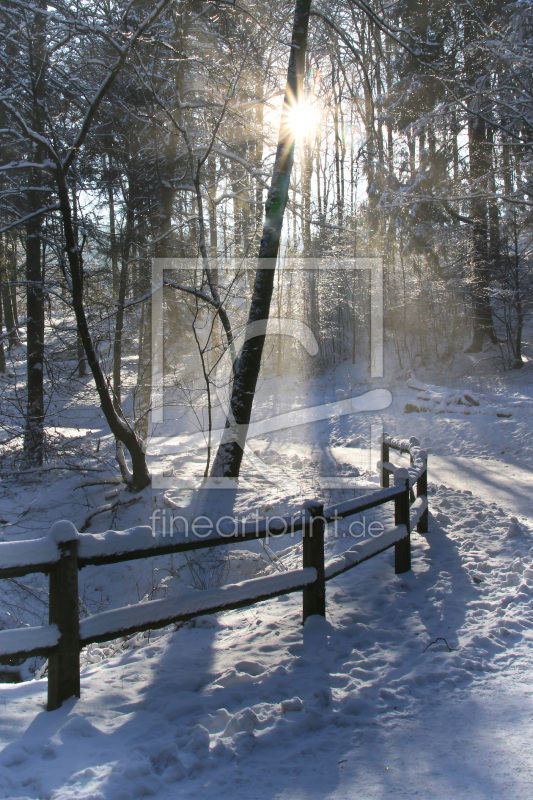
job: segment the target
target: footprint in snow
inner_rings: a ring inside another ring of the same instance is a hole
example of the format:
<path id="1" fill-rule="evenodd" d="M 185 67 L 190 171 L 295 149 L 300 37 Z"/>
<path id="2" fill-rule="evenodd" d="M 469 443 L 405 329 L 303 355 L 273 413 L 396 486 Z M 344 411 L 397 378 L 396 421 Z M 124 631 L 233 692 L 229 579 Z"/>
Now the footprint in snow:
<path id="1" fill-rule="evenodd" d="M 206 727 L 211 734 L 220 732 L 224 730 L 229 720 L 232 718 L 230 713 L 224 708 L 219 708 L 213 713 L 208 715 L 205 720 Z"/>
<path id="2" fill-rule="evenodd" d="M 187 752 L 194 755 L 198 758 L 203 758 L 209 753 L 210 739 L 209 731 L 202 725 L 199 724 L 194 726 L 190 734 L 189 740 L 185 748 Z"/>
<path id="3" fill-rule="evenodd" d="M 285 700 L 281 702 L 280 707 L 281 713 L 284 714 L 290 712 L 301 712 L 304 708 L 304 702 L 298 697 L 293 698 Z"/>
<path id="4" fill-rule="evenodd" d="M 248 674 L 252 676 L 257 676 L 263 674 L 267 669 L 261 664 L 255 661 L 243 660 L 235 664 L 235 669 L 239 672 Z"/>
<path id="5" fill-rule="evenodd" d="M 515 538 L 520 536 L 523 534 L 523 530 L 517 518 L 514 516 L 510 518 L 510 523 L 507 531 L 506 538 Z"/>
<path id="6" fill-rule="evenodd" d="M 253 710 L 249 708 L 245 708 L 229 720 L 222 735 L 225 737 L 232 736 L 241 732 L 251 733 L 256 729 L 259 723 L 259 719 Z"/>
<path id="7" fill-rule="evenodd" d="M 533 586 L 533 570 L 529 569 L 525 569 L 523 573 L 523 578 L 527 584 L 529 586 Z"/>
<path id="8" fill-rule="evenodd" d="M 185 777 L 185 769 L 180 758 L 178 749 L 175 743 L 164 747 L 159 751 L 150 755 L 150 762 L 155 773 L 161 775 L 167 770 L 172 767 L 172 772 L 174 776 L 179 772 Z"/>
<path id="9" fill-rule="evenodd" d="M 234 668 L 228 669 L 218 678 L 213 682 L 217 685 L 227 688 L 244 683 L 249 683 L 253 678 L 263 674 L 267 669 L 257 662 L 247 661 L 237 662 Z"/>
<path id="10" fill-rule="evenodd" d="M 517 574 L 512 572 L 501 576 L 502 585 L 506 586 L 518 586 L 520 583 L 520 576 Z"/>

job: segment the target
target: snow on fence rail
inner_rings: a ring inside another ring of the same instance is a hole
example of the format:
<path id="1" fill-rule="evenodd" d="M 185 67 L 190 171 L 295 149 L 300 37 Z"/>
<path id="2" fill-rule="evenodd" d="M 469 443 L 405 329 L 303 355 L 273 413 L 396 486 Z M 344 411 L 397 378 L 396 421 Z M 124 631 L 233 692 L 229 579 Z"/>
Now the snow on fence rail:
<path id="1" fill-rule="evenodd" d="M 0 578 L 18 577 L 39 571 L 49 575 L 49 624 L 38 627 L 0 631 L 0 660 L 33 655 L 48 655 L 48 710 L 54 710 L 70 697 L 80 695 L 79 653 L 83 646 L 140 631 L 159 628 L 198 616 L 242 607 L 295 591 L 303 592 L 303 620 L 314 614 L 325 616 L 325 583 L 331 579 L 391 547 L 395 546 L 395 573 L 403 573 L 411 568 L 410 534 L 414 527 L 420 532 L 428 531 L 427 456 L 416 439 L 397 440 L 384 433 L 381 448 L 381 490 L 325 508 L 317 502 L 310 503 L 294 517 L 237 524 L 231 533 L 186 541 L 160 541 L 153 537 L 151 527 L 138 527 L 125 532 L 109 531 L 104 534 L 80 534 L 68 520 L 55 523 L 46 537 L 31 541 L 0 543 Z M 186 551 L 293 533 L 302 531 L 303 552 L 302 568 L 176 597 L 150 601 L 99 613 L 79 621 L 78 571 L 84 567 Z M 324 533 L 327 524 L 389 502 L 395 502 L 395 525 L 377 538 L 371 538 L 355 545 L 325 565 L 324 552 Z M 410 454 L 409 469 L 397 468 L 390 461 L 390 450 Z M 394 485 L 390 486 L 390 475 L 394 477 Z"/>

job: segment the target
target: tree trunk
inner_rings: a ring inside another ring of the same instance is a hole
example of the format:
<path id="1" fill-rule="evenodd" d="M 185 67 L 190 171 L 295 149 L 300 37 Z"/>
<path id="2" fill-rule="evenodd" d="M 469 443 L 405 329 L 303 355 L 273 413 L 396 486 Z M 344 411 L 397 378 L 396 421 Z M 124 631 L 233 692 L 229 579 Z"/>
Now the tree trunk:
<path id="1" fill-rule="evenodd" d="M 115 318 L 115 325 L 113 345 L 113 391 L 115 408 L 119 414 L 122 400 L 121 383 L 122 348 L 124 321 L 124 305 L 127 293 L 130 253 L 133 240 L 134 222 L 134 213 L 131 204 L 131 190 L 130 192 L 130 202 L 127 209 L 123 243 L 117 295 L 117 308 Z"/>
<path id="2" fill-rule="evenodd" d="M 471 201 L 472 233 L 472 271 L 473 337 L 468 352 L 480 352 L 486 337 L 493 343 L 497 342 L 494 330 L 492 312 L 489 296 L 489 288 L 491 273 L 489 258 L 489 230 L 486 191 L 486 183 L 490 167 L 489 147 L 485 122 L 479 116 L 473 116 L 469 121 L 470 190 L 473 196 Z"/>
<path id="3" fill-rule="evenodd" d="M 43 463 L 44 434 L 44 387 L 43 380 L 44 358 L 44 333 L 45 321 L 43 284 L 44 272 L 42 260 L 42 216 L 34 216 L 26 222 L 26 302 L 27 324 L 27 397 L 26 420 L 24 439 L 24 453 L 29 462 L 37 466 Z M 32 127 L 39 135 L 43 135 L 45 129 L 46 33 L 46 2 L 39 0 L 35 7 L 30 30 L 30 66 L 32 81 Z M 41 192 L 34 190 L 29 195 L 29 214 L 38 212 L 42 204 Z M 33 158 L 38 163 L 43 159 L 43 146 L 38 142 L 34 147 Z M 35 188 L 42 184 L 41 171 L 35 168 L 32 172 L 32 183 Z"/>
<path id="4" fill-rule="evenodd" d="M 6 363 L 4 347 L 3 330 L 3 323 L 2 302 L 0 302 L 0 373 L 5 373 L 6 369 Z M 3 289 L 2 273 L 0 271 L 0 289 Z"/>
<path id="5" fill-rule="evenodd" d="M 211 470 L 211 477 L 238 477 L 242 459 L 260 367 L 274 284 L 274 274 L 294 157 L 295 142 L 288 123 L 292 105 L 301 99 L 305 66 L 305 56 L 311 0 L 297 0 L 295 6 L 291 46 L 279 137 L 271 185 L 265 207 L 265 218 L 252 297 L 247 324 L 246 339 L 239 357 L 234 366 L 234 378 L 229 412 L 224 433 Z"/>
<path id="6" fill-rule="evenodd" d="M 3 317 L 7 335 L 9 348 L 19 344 L 17 325 L 16 282 L 16 264 L 15 241 L 9 241 L 9 235 L 5 234 L 0 243 L 0 263 L 1 279 L 2 283 L 1 288 L 1 296 L 0 300 L 3 306 Z"/>
<path id="7" fill-rule="evenodd" d="M 113 297 L 116 301 L 118 295 L 120 278 L 119 273 L 119 247 L 116 226 L 115 199 L 113 181 L 113 162 L 111 153 L 108 153 L 108 164 L 106 169 L 105 155 L 103 159 L 103 173 L 107 180 L 108 207 L 109 209 L 109 224 L 110 246 L 109 251 L 111 259 L 112 277 Z"/>
<path id="8" fill-rule="evenodd" d="M 489 173 L 491 169 L 491 145 L 485 119 L 489 110 L 483 107 L 483 98 L 481 94 L 474 93 L 470 102 L 468 125 L 469 147 L 469 171 L 471 200 L 470 205 L 472 220 L 472 314 L 473 332 L 471 345 L 466 352 L 481 352 L 486 337 L 494 344 L 497 340 L 495 334 L 489 295 L 491 272 L 489 248 L 489 227 L 487 194 Z M 474 20 L 467 20 L 465 27 L 465 74 L 468 81 L 473 88 L 479 80 L 480 65 L 477 60 L 479 55 L 473 47 L 477 34 Z"/>
<path id="9" fill-rule="evenodd" d="M 41 218 L 35 217 L 26 224 L 26 279 L 27 283 L 26 296 L 27 320 L 27 402 L 24 447 L 25 457 L 36 466 L 42 465 L 44 441 L 44 393 L 43 373 L 44 361 L 44 329 L 45 325 L 42 260 Z"/>
<path id="10" fill-rule="evenodd" d="M 131 427 L 117 413 L 93 343 L 87 322 L 83 300 L 83 274 L 82 255 L 76 244 L 69 193 L 64 173 L 58 167 L 56 174 L 59 199 L 72 287 L 72 303 L 76 317 L 77 327 L 100 400 L 101 407 L 107 422 L 116 440 L 128 450 L 131 459 L 132 476 L 125 476 L 131 489 L 137 491 L 142 489 L 150 484 L 150 477 L 142 444 Z"/>
<path id="11" fill-rule="evenodd" d="M 78 330 L 76 335 L 77 353 L 78 375 L 79 379 L 85 377 L 87 373 L 84 347 Z M 75 238 L 77 248 L 79 249 L 79 234 L 78 211 L 78 205 L 76 189 L 73 186 L 72 191 L 73 226 Z M 83 293 L 83 285 L 84 277 L 83 270 L 81 274 L 82 288 Z"/>

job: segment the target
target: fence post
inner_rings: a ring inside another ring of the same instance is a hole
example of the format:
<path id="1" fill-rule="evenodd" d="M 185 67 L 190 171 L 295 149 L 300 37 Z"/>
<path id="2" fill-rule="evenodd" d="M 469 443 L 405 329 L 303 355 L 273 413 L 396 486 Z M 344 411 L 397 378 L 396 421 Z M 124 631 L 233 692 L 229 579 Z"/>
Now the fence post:
<path id="1" fill-rule="evenodd" d="M 409 440 L 409 448 L 410 464 L 413 465 L 414 459 L 411 450 L 415 447 L 419 448 L 419 440 L 415 437 L 411 437 Z M 411 487 L 410 492 L 410 503 L 414 502 L 415 498 L 415 492 Z"/>
<path id="2" fill-rule="evenodd" d="M 383 433 L 381 445 L 381 486 L 387 489 L 390 485 L 390 473 L 385 469 L 384 464 L 390 460 L 390 451 L 389 444 L 384 441 L 388 435 L 387 433 Z"/>
<path id="3" fill-rule="evenodd" d="M 427 465 L 428 455 L 426 451 L 420 451 L 420 455 L 425 462 L 425 468 L 417 482 L 417 497 L 425 497 L 427 503 L 428 496 L 427 493 L 428 484 Z M 421 533 L 428 533 L 428 519 L 429 509 L 427 508 L 421 516 L 415 530 Z"/>
<path id="4" fill-rule="evenodd" d="M 303 588 L 303 624 L 309 616 L 317 614 L 322 616 L 326 615 L 325 604 L 325 594 L 324 549 L 324 539 L 325 521 L 323 515 L 323 505 L 317 504 L 308 507 L 309 518 L 303 528 L 303 568 L 314 567 L 317 572 L 317 580 L 312 584 Z"/>
<path id="5" fill-rule="evenodd" d="M 49 657 L 48 664 L 48 697 L 47 710 L 56 710 L 67 699 L 73 696 L 80 697 L 80 681 L 79 658 L 80 646 L 79 627 L 78 588 L 78 544 L 76 527 L 70 522 L 61 520 L 51 527 L 50 534 L 57 544 L 61 554 L 59 562 L 51 568 L 50 577 L 49 608 L 49 622 L 58 626 L 60 633 L 59 644 Z"/>
<path id="6" fill-rule="evenodd" d="M 405 490 L 395 498 L 395 525 L 405 525 L 407 529 L 407 536 L 399 541 L 395 545 L 395 574 L 405 573 L 411 569 L 410 517 L 410 503 L 409 474 L 407 470 L 402 468 L 395 471 L 394 476 L 394 481 L 395 485 L 401 485 L 405 486 Z"/>
<path id="7" fill-rule="evenodd" d="M 419 447 L 420 444 L 418 439 L 415 437 L 410 437 L 409 442 L 409 448 L 410 462 L 412 465 L 413 461 L 413 457 L 411 453 L 411 449 L 414 447 Z"/>

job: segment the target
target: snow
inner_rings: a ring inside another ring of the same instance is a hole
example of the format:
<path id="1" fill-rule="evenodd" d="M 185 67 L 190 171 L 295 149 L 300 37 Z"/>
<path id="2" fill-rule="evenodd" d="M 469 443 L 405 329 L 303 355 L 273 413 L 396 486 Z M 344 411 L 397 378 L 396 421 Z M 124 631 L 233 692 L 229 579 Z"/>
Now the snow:
<path id="1" fill-rule="evenodd" d="M 408 535 L 406 525 L 399 525 L 385 532 L 378 538 L 368 539 L 352 547 L 340 556 L 334 559 L 326 565 L 325 570 L 326 580 L 329 580 L 354 566 L 359 564 L 403 539 Z"/>
<path id="2" fill-rule="evenodd" d="M 56 646 L 59 640 L 59 630 L 56 624 L 37 627 L 31 627 L 0 631 L 0 657 L 4 658 L 16 653 L 29 653 L 35 651 L 43 651 L 51 649 Z"/>
<path id="3" fill-rule="evenodd" d="M 433 517 L 428 535 L 413 534 L 413 572 L 396 577 L 393 572 L 391 552 L 382 554 L 328 584 L 328 620 L 313 617 L 300 627 L 301 596 L 293 595 L 216 617 L 202 617 L 172 633 L 138 635 L 112 656 L 104 657 L 96 647 L 91 652 L 95 662 L 82 671 L 82 695 L 54 712 L 44 712 L 46 680 L 2 686 L 0 785 L 4 797 L 70 799 L 154 797 L 159 799 L 203 797 L 347 800 L 412 796 L 461 799 L 529 797 L 531 788 L 529 757 L 533 688 L 529 667 L 533 613 L 533 539 L 529 525 L 511 539 L 505 538 L 512 520 L 501 509 L 464 492 L 433 485 L 430 500 Z M 453 523 L 437 523 L 437 515 L 453 516 Z"/>
<path id="4" fill-rule="evenodd" d="M 323 514 L 324 518 L 328 520 L 334 518 L 334 516 L 338 518 L 352 514 L 365 507 L 369 503 L 383 502 L 391 499 L 398 495 L 398 487 L 390 487 L 385 489 L 380 490 L 376 488 L 373 492 L 356 499 L 352 499 L 330 506 L 324 508 Z"/>
<path id="5" fill-rule="evenodd" d="M 383 389 L 376 389 L 360 395 L 355 395 L 345 399 L 302 408 L 295 411 L 287 411 L 282 414 L 270 416 L 266 419 L 251 423 L 248 432 L 249 438 L 270 433 L 284 427 L 288 427 L 330 419 L 335 416 L 339 416 L 356 412 L 377 411 L 389 407 L 391 400 L 391 394 L 389 390 Z M 167 436 L 154 436 L 152 440 L 153 452 L 171 454 L 177 449 L 178 443 L 169 440 Z M 205 441 L 203 432 L 180 439 L 180 446 L 202 446 Z M 211 436 L 215 442 L 219 441 L 225 429 L 211 431 Z"/>
<path id="6" fill-rule="evenodd" d="M 56 542 L 50 535 L 39 539 L 33 539 L 28 541 L 12 542 L 0 542 L 0 571 L 15 570 L 36 567 L 40 565 L 51 565 L 57 562 L 60 556 Z"/>
<path id="7" fill-rule="evenodd" d="M 77 538 L 78 534 L 76 529 L 70 520 L 60 520 L 53 524 L 50 530 L 50 537 L 59 545 L 75 541 Z"/>
<path id="8" fill-rule="evenodd" d="M 276 516 L 264 519 L 257 517 L 252 521 L 242 521 L 229 517 L 223 517 L 211 526 L 210 518 L 194 515 L 191 510 L 182 510 L 174 515 L 172 529 L 161 534 L 155 533 L 153 527 L 139 526 L 122 531 L 110 530 L 100 534 L 83 533 L 78 535 L 78 555 L 80 560 L 85 562 L 142 552 L 149 555 L 149 551 L 187 541 L 193 541 L 195 535 L 198 540 L 203 540 L 203 546 L 208 546 L 212 540 L 214 544 L 219 544 L 222 538 L 224 543 L 228 543 L 228 539 L 234 538 L 261 537 L 268 531 L 272 537 L 289 530 L 301 530 L 304 517 L 300 511 L 290 517 Z"/>
<path id="9" fill-rule="evenodd" d="M 417 498 L 411 505 L 410 510 L 410 525 L 412 531 L 416 525 L 417 525 L 421 517 L 428 507 L 428 503 L 427 498 L 422 496 Z"/>
<path id="10" fill-rule="evenodd" d="M 212 559 L 228 554 L 211 586 L 199 567 L 170 556 L 80 570 L 81 632 L 103 633 L 141 613 L 147 625 L 171 610 L 204 615 L 168 627 L 86 647 L 82 653 L 81 697 L 46 713 L 46 674 L 17 684 L 0 683 L 0 797 L 41 800 L 127 800 L 147 796 L 160 800 L 404 800 L 409 797 L 462 800 L 511 800 L 532 797 L 530 744 L 533 733 L 533 516 L 531 462 L 533 451 L 531 375 L 508 374 L 494 382 L 431 374 L 405 381 L 405 374 L 388 382 L 393 401 L 387 410 L 321 419 L 319 413 L 301 414 L 299 406 L 315 406 L 365 393 L 342 369 L 305 389 L 285 379 L 272 385 L 282 413 L 306 422 L 273 435 L 265 422 L 248 444 L 265 472 L 249 468 L 235 500 L 240 519 L 296 514 L 310 497 L 324 502 L 326 518 L 336 509 L 338 520 L 326 526 L 327 575 L 405 536 L 406 529 L 393 523 L 395 487 L 379 490 L 375 465 L 379 457 L 369 446 L 369 426 L 377 422 L 407 443 L 415 434 L 429 457 L 429 532 L 421 534 L 413 529 L 426 504 L 418 498 L 411 507 L 412 571 L 395 576 L 393 547 L 327 582 L 327 616 L 301 622 L 302 593 L 289 591 L 301 574 L 301 534 L 215 549 Z M 40 563 L 36 548 L 58 557 L 53 537 L 34 538 L 57 518 L 69 519 L 78 530 L 109 489 L 67 474 L 55 475 L 22 476 L 5 487 L 0 564 Z M 91 530 L 104 533 L 79 534 L 79 555 L 122 553 L 161 542 L 146 524 L 154 507 L 185 515 L 186 495 L 178 486 L 93 519 Z M 192 481 L 204 472 L 204 459 L 184 437 L 169 437 L 159 456 L 164 467 Z M 392 498 L 385 507 L 364 512 L 364 521 L 383 521 L 384 536 L 354 536 L 341 512 L 349 510 L 355 489 L 360 507 L 372 492 Z M 217 615 L 206 613 L 221 599 L 236 601 L 253 590 L 258 597 L 267 585 L 283 592 L 279 597 Z M 37 632 L 0 630 L 0 651 L 26 638 L 58 636 L 44 621 Z M 345 492 L 321 490 L 320 476 L 347 481 Z M 408 456 L 390 451 L 393 464 L 410 469 Z M 92 418 L 82 422 L 98 439 L 98 423 Z M 36 595 L 48 581 L 25 583 Z M 2 615 L 2 626 L 8 629 L 13 608 Z M 408 403 L 427 410 L 406 411 Z"/>
<path id="11" fill-rule="evenodd" d="M 80 622 L 80 637 L 82 642 L 87 643 L 112 638 L 116 632 L 128 632 L 151 626 L 158 627 L 163 623 L 200 614 L 212 613 L 224 606 L 236 606 L 248 600 L 252 602 L 266 596 L 290 592 L 316 581 L 316 569 L 306 568 L 276 575 L 266 576 L 220 587 L 192 593 L 184 596 L 152 601 L 147 603 L 124 607 L 92 616 Z"/>
<path id="12" fill-rule="evenodd" d="M 396 484 L 400 480 L 405 481 L 409 477 L 409 485 L 412 488 L 426 469 L 427 463 L 427 452 L 417 448 L 412 451 L 413 461 L 407 468 L 400 467 L 392 462 L 388 461 L 383 462 L 378 460 L 376 468 L 381 469 L 383 468 L 394 475 Z"/>
<path id="13" fill-rule="evenodd" d="M 532 471 L 512 463 L 508 463 L 496 458 L 491 459 L 448 455 L 432 455 L 428 459 L 430 479 L 457 489 L 468 488 L 472 493 L 488 502 L 493 501 L 513 512 L 529 517 L 533 515 Z"/>
<path id="14" fill-rule="evenodd" d="M 123 531 L 109 530 L 101 534 L 78 534 L 78 555 L 81 560 L 131 553 L 138 550 L 148 549 L 160 545 L 153 535 L 152 528 L 148 526 L 139 526 Z"/>

